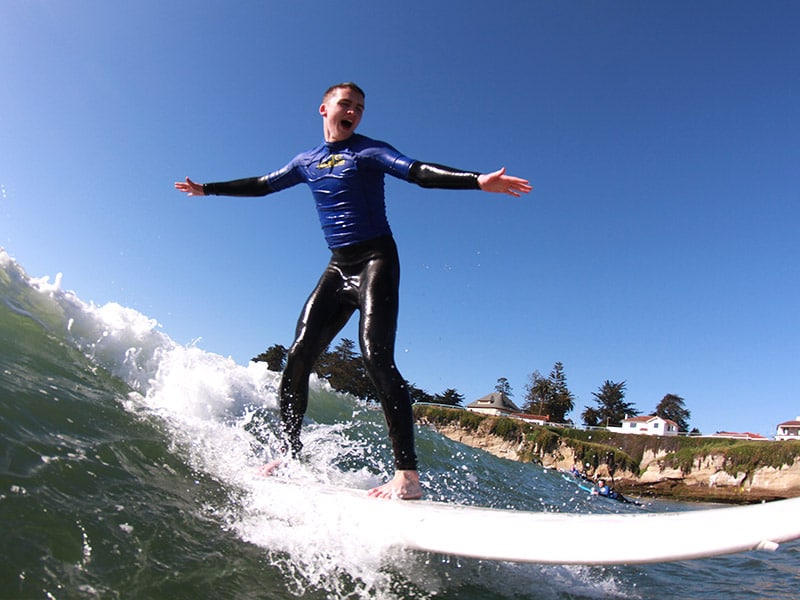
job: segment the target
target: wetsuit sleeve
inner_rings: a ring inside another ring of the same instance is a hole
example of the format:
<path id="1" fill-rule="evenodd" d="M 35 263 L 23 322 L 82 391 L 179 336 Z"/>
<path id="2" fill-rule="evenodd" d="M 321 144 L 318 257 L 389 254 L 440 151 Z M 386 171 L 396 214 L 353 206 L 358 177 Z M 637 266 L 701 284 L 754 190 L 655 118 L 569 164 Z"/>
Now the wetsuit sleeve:
<path id="1" fill-rule="evenodd" d="M 455 189 L 480 189 L 478 182 L 479 173 L 469 172 L 438 164 L 414 160 L 404 155 L 391 146 L 383 142 L 363 138 L 368 140 L 369 146 L 359 151 L 359 156 L 378 164 L 383 171 L 387 173 L 426 188 Z"/>
<path id="2" fill-rule="evenodd" d="M 414 161 L 408 173 L 408 180 L 422 187 L 452 190 L 478 190 L 482 188 L 478 183 L 478 174 L 471 171 L 463 171 L 442 165 Z"/>
<path id="3" fill-rule="evenodd" d="M 479 173 L 463 171 L 442 165 L 417 161 L 412 163 L 408 176 L 408 181 L 426 188 L 453 189 L 480 189 L 478 181 Z"/>
<path id="4" fill-rule="evenodd" d="M 303 180 L 298 166 L 297 158 L 279 170 L 260 177 L 253 177 L 223 182 L 208 183 L 203 185 L 204 194 L 209 195 L 238 196 L 262 196 L 276 192 L 298 184 Z"/>
<path id="5" fill-rule="evenodd" d="M 203 184 L 203 191 L 205 195 L 242 196 L 264 196 L 274 191 L 270 185 L 269 176 L 264 176 L 260 177 L 254 177 L 222 182 L 209 183 Z"/>

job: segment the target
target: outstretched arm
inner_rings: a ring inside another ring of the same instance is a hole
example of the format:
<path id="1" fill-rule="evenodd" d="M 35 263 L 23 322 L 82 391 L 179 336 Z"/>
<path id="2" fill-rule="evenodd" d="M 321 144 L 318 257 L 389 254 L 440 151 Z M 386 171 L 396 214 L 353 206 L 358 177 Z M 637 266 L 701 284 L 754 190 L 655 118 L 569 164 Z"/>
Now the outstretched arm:
<path id="1" fill-rule="evenodd" d="M 187 177 L 184 182 L 175 182 L 174 187 L 180 191 L 185 192 L 192 196 L 218 195 L 231 196 L 263 196 L 273 192 L 267 176 L 261 176 L 223 182 L 200 184 L 193 181 Z"/>
<path id="2" fill-rule="evenodd" d="M 481 190 L 488 192 L 503 193 L 516 197 L 520 196 L 524 193 L 528 193 L 533 189 L 528 180 L 511 176 L 505 175 L 505 167 L 494 172 L 486 174 L 478 175 L 478 184 Z"/>
<path id="3" fill-rule="evenodd" d="M 527 180 L 516 177 L 506 175 L 504 167 L 494 172 L 486 174 L 464 171 L 438 164 L 416 161 L 411 164 L 408 180 L 425 188 L 454 189 L 480 189 L 487 192 L 504 193 L 517 197 L 524 193 L 530 192 L 532 187 Z"/>

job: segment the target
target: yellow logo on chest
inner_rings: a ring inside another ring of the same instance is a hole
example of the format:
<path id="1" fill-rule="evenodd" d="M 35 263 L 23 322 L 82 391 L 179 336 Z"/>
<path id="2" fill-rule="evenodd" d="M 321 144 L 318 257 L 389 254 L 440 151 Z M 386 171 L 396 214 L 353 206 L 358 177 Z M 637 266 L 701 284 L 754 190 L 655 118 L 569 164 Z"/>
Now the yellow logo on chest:
<path id="1" fill-rule="evenodd" d="M 338 154 L 334 154 L 320 161 L 318 165 L 318 169 L 330 169 L 345 163 L 345 156 Z"/>

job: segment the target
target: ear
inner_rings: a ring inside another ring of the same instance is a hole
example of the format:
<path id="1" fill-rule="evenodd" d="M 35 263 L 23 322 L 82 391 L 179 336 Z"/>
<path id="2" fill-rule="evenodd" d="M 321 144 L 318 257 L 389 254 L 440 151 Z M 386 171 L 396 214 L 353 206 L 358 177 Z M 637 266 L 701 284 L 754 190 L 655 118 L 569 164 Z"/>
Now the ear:
<path id="1" fill-rule="evenodd" d="M 325 117 L 327 116 L 327 108 L 326 103 L 323 103 L 320 105 L 319 112 L 323 117 Z"/>

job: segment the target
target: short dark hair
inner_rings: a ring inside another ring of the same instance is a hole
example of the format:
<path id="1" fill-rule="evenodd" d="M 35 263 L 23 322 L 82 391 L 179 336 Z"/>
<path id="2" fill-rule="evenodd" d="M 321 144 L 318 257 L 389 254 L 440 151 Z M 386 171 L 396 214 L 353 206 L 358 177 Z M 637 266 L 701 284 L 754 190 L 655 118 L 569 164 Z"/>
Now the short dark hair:
<path id="1" fill-rule="evenodd" d="M 327 100 L 328 97 L 335 91 L 342 88 L 347 88 L 352 90 L 360 94 L 365 99 L 365 93 L 358 85 L 353 82 L 343 82 L 331 86 L 326 90 L 323 96 L 323 101 Z"/>

